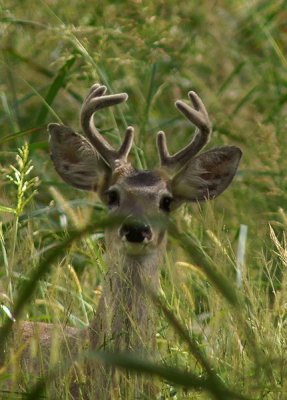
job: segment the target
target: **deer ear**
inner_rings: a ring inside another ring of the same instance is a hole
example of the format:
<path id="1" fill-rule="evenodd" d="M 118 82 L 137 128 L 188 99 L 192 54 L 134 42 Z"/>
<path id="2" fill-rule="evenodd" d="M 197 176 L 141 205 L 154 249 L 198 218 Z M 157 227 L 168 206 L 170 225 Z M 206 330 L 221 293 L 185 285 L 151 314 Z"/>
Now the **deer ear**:
<path id="1" fill-rule="evenodd" d="M 80 189 L 103 192 L 109 180 L 110 174 L 109 168 L 99 156 L 93 146 L 82 136 L 76 133 L 69 127 L 62 125 L 53 123 L 48 125 L 48 130 L 50 134 L 50 140 L 51 158 L 54 164 L 55 169 L 64 181 L 73 186 Z"/>
<path id="2" fill-rule="evenodd" d="M 236 172 L 242 153 L 239 148 L 232 146 L 227 146 L 225 147 L 217 148 L 201 154 L 198 156 L 190 160 L 178 174 L 173 178 L 171 183 L 172 187 L 172 192 L 175 199 L 181 202 L 186 201 L 201 201 L 215 198 L 217 196 L 223 192 L 230 184 Z"/>

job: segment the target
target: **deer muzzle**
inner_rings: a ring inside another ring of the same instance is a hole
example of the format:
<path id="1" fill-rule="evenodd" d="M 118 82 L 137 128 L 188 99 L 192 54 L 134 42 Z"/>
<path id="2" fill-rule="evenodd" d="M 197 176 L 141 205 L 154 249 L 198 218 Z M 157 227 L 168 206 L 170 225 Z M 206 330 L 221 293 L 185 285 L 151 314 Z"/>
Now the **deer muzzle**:
<path id="1" fill-rule="evenodd" d="M 148 243 L 152 238 L 152 231 L 150 226 L 141 222 L 137 222 L 136 221 L 132 222 L 127 222 L 122 225 L 119 231 L 119 234 L 122 240 L 127 241 L 131 243 Z"/>

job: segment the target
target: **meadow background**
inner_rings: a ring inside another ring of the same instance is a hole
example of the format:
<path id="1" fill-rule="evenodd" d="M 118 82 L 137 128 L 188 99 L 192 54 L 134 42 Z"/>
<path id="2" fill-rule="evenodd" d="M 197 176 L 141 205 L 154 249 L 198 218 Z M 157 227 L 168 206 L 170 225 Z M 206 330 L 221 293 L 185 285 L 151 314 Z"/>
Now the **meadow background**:
<path id="1" fill-rule="evenodd" d="M 174 108 L 175 99 L 186 99 L 188 90 L 195 90 L 203 99 L 213 124 L 213 137 L 208 147 L 237 144 L 242 150 L 243 156 L 238 173 L 229 189 L 215 201 L 205 204 L 184 206 L 175 216 L 179 234 L 172 232 L 162 278 L 163 297 L 171 315 L 161 310 L 157 337 L 162 365 L 193 373 L 200 377 L 206 376 L 206 371 L 172 317 L 176 317 L 188 332 L 192 344 L 196 344 L 221 382 L 231 390 L 249 399 L 287 399 L 286 265 L 287 261 L 285 233 L 287 218 L 285 211 L 287 150 L 286 141 L 287 59 L 287 3 L 283 0 L 263 1 L 225 0 L 182 1 L 101 0 L 92 2 L 72 0 L 0 0 L 0 101 L 0 285 L 1 319 L 6 320 L 18 301 L 19 291 L 47 254 L 69 237 L 69 232 L 101 219 L 107 213 L 95 195 L 71 189 L 56 175 L 49 157 L 47 123 L 61 121 L 79 131 L 78 115 L 82 100 L 88 89 L 95 82 L 105 83 L 112 93 L 127 92 L 130 98 L 126 104 L 97 114 L 97 124 L 113 144 L 117 144 L 127 124 L 135 126 L 139 158 L 134 162 L 146 168 L 153 168 L 158 162 L 154 137 L 159 129 L 166 131 L 170 150 L 175 152 L 190 140 L 194 128 Z M 21 318 L 35 321 L 58 322 L 80 327 L 87 326 L 96 309 L 101 290 L 101 281 L 105 272 L 103 232 L 100 226 L 96 234 L 86 235 L 65 249 L 38 280 L 31 298 L 27 296 L 21 303 Z M 203 399 L 218 398 L 211 385 L 208 391 L 193 387 L 192 381 L 169 380 L 156 368 L 153 373 L 160 376 L 161 399 Z M 4 396 L 17 399 L 15 392 L 30 393 L 34 380 L 26 376 L 23 384 Z M 238 281 L 236 269 L 243 262 L 243 282 Z M 0 385 L 10 376 L 2 367 Z M 200 249 L 194 256 L 188 239 Z M 230 293 L 236 293 L 239 300 L 234 302 Z M 217 275 L 210 273 L 210 265 Z"/>

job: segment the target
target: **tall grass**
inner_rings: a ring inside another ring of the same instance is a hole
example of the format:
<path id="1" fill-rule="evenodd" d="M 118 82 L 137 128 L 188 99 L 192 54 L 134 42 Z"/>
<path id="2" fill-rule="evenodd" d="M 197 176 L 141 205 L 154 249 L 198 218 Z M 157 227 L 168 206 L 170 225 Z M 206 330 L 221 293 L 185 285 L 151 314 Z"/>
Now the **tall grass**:
<path id="1" fill-rule="evenodd" d="M 226 193 L 211 203 L 187 205 L 178 211 L 170 230 L 169 250 L 162 272 L 162 296 L 154 301 L 159 310 L 157 340 L 160 356 L 157 363 L 121 355 L 85 353 L 85 357 L 99 359 L 119 367 L 142 372 L 159 382 L 159 397 L 183 399 L 240 398 L 276 400 L 286 397 L 286 226 L 286 64 L 286 6 L 283 0 L 196 2 L 173 1 L 122 1 L 80 2 L 75 0 L 35 1 L 0 1 L 1 62 L 0 153 L 0 274 L 1 313 L 5 329 L 0 332 L 3 346 L 15 318 L 85 327 L 92 318 L 101 293 L 101 282 L 105 272 L 103 232 L 106 212 L 96 196 L 71 189 L 57 178 L 49 159 L 47 122 L 60 121 L 78 129 L 78 114 L 83 96 L 92 83 L 99 81 L 106 84 L 112 92 L 128 92 L 130 101 L 124 106 L 99 113 L 97 123 L 110 141 L 117 145 L 127 124 L 136 127 L 136 146 L 131 155 L 137 167 L 151 168 L 158 164 L 154 135 L 160 128 L 167 132 L 169 146 L 174 152 L 187 143 L 193 130 L 172 105 L 177 98 L 185 98 L 188 90 L 196 90 L 204 100 L 213 123 L 213 136 L 210 147 L 236 143 L 244 154 L 239 173 Z M 16 392 L 29 393 L 30 398 L 50 397 L 49 388 L 55 385 L 59 398 L 67 398 L 70 362 L 62 364 L 61 390 L 55 383 L 56 372 L 36 385 L 34 377 L 21 370 L 17 356 L 8 340 L 6 350 L 10 355 L 1 369 L 0 385 L 7 398 L 16 398 Z M 241 225 L 249 227 L 243 246 L 239 239 Z M 237 266 L 242 266 L 242 284 L 237 286 Z M 238 246 L 246 250 L 238 257 Z"/>

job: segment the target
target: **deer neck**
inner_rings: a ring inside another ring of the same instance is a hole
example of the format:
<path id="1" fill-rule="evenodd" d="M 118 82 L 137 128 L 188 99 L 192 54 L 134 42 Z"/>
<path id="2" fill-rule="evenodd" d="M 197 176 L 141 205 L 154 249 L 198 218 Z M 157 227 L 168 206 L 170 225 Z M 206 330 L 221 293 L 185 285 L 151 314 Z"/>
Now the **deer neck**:
<path id="1" fill-rule="evenodd" d="M 141 350 L 149 352 L 155 348 L 156 319 L 154 306 L 150 295 L 151 291 L 157 293 L 160 286 L 159 278 L 163 252 L 165 248 L 165 240 L 163 245 L 153 253 L 145 256 L 135 256 L 121 255 L 115 252 L 107 255 L 108 272 L 105 278 L 102 295 L 95 318 L 90 328 L 91 341 L 94 348 L 102 349 L 102 348 L 114 350 Z"/>

